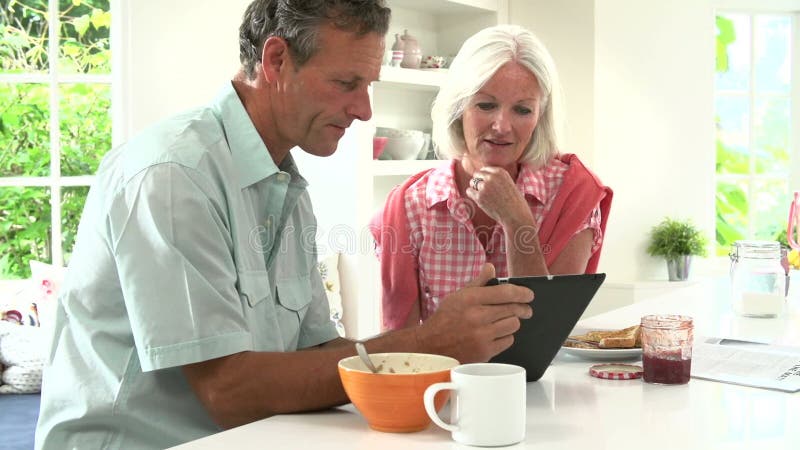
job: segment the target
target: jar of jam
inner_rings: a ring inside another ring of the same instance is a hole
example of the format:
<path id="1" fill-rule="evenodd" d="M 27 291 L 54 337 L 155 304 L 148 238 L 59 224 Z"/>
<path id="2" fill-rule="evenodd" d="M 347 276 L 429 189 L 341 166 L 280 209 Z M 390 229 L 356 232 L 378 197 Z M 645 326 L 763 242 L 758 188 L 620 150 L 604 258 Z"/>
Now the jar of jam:
<path id="1" fill-rule="evenodd" d="M 690 381 L 693 334 L 693 322 L 691 317 L 678 315 L 649 315 L 641 318 L 640 328 L 643 353 L 643 380 L 648 383 L 667 384 L 686 384 Z"/>
<path id="2" fill-rule="evenodd" d="M 786 272 L 781 262 L 781 248 L 779 242 L 773 241 L 740 240 L 735 242 L 730 253 L 731 265 L 730 269 L 732 302 L 734 311 L 740 315 L 748 317 L 776 317 L 783 311 L 786 291 Z"/>

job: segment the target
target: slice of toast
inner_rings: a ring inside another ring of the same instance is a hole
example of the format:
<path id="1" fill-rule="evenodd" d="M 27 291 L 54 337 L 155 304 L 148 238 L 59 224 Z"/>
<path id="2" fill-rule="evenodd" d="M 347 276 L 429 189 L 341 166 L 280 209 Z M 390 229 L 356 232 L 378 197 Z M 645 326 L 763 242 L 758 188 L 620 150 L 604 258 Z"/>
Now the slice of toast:
<path id="1" fill-rule="evenodd" d="M 570 339 L 568 338 L 563 344 L 564 347 L 578 348 L 591 349 L 595 349 L 599 348 L 597 343 L 587 342 L 576 340 Z"/>
<path id="2" fill-rule="evenodd" d="M 634 325 L 603 337 L 598 343 L 600 348 L 634 348 L 638 339 L 640 334 L 639 325 Z"/>
<path id="3" fill-rule="evenodd" d="M 598 346 L 600 348 L 633 348 L 635 345 L 635 339 L 634 335 L 629 337 L 611 337 L 603 338 L 599 341 Z"/>
<path id="4" fill-rule="evenodd" d="M 593 344 L 600 348 L 632 348 L 641 347 L 639 324 L 619 330 L 600 330 L 587 332 L 586 334 L 580 335 L 569 336 L 570 340 Z"/>

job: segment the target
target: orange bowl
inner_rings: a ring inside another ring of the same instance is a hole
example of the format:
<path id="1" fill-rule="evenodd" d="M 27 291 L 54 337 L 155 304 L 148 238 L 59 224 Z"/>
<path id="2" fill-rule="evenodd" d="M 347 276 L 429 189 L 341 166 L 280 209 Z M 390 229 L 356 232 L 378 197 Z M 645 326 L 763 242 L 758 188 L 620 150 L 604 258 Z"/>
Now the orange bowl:
<path id="1" fill-rule="evenodd" d="M 372 429 L 387 432 L 413 432 L 426 429 L 431 424 L 423 403 L 424 392 L 431 384 L 450 381 L 450 369 L 460 364 L 457 360 L 446 356 L 417 353 L 378 353 L 369 355 L 380 373 L 371 373 L 357 355 L 340 360 L 338 368 L 345 391 L 353 404 L 365 418 Z M 449 395 L 447 391 L 441 391 L 436 396 L 434 401 L 437 411 L 443 407 Z"/>

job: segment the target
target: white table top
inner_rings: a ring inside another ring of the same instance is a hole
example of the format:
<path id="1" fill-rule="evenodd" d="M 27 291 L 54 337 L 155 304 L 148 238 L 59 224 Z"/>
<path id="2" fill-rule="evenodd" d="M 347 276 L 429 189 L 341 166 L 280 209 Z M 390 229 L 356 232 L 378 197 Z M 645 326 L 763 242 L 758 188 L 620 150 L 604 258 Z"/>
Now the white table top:
<path id="1" fill-rule="evenodd" d="M 588 376 L 588 367 L 599 362 L 580 359 L 561 352 L 540 381 L 527 384 L 527 437 L 516 448 L 597 450 L 634 448 L 639 449 L 800 449 L 800 393 L 793 394 L 695 379 L 684 385 L 671 386 L 651 385 L 638 380 L 604 380 Z M 185 450 L 219 449 L 306 448 L 403 450 L 437 448 L 471 448 L 452 442 L 449 433 L 433 425 L 423 432 L 404 434 L 384 433 L 369 429 L 363 417 L 350 405 L 322 412 L 275 416 L 176 447 Z M 654 313 L 677 313 L 694 316 L 695 336 L 702 335 L 751 339 L 800 346 L 800 301 L 790 298 L 787 314 L 778 319 L 756 319 L 738 318 L 729 312 L 726 284 L 721 283 L 703 292 L 677 295 L 670 294 L 586 319 L 577 325 L 581 328 L 619 328 L 638 323 L 642 315 Z"/>

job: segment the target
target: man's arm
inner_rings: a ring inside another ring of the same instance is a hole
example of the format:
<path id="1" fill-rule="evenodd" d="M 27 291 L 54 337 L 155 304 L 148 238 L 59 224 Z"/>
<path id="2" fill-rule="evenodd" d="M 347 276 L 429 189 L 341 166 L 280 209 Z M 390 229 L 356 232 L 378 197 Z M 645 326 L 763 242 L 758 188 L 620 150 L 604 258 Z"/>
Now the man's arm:
<path id="1" fill-rule="evenodd" d="M 215 422 L 224 428 L 230 428 L 277 414 L 323 409 L 348 402 L 339 378 L 337 366 L 339 359 L 357 354 L 354 348 L 347 340 L 337 339 L 314 349 L 286 353 L 266 352 L 243 352 L 216 359 L 184 366 L 183 371 L 196 394 Z M 403 351 L 441 354 L 453 357 L 464 363 L 488 360 L 513 344 L 513 333 L 519 329 L 519 319 L 531 317 L 532 312 L 528 303 L 533 297 L 530 290 L 509 284 L 489 287 L 482 287 L 494 274 L 493 266 L 486 265 L 480 276 L 467 287 L 443 298 L 438 311 L 422 325 L 386 333 L 369 340 L 366 344 L 368 351 L 374 353 Z"/>

